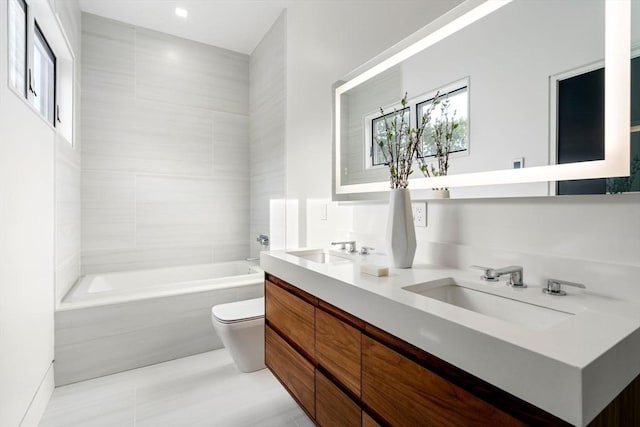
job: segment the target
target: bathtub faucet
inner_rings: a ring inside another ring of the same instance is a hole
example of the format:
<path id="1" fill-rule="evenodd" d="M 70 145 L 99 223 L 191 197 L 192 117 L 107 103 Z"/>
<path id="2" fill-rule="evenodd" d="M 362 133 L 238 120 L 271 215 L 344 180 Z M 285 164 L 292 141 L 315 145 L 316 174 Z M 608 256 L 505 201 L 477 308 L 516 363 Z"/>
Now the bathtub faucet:
<path id="1" fill-rule="evenodd" d="M 261 246 L 265 247 L 269 247 L 270 242 L 268 236 L 261 234 L 256 238 L 256 240 Z"/>

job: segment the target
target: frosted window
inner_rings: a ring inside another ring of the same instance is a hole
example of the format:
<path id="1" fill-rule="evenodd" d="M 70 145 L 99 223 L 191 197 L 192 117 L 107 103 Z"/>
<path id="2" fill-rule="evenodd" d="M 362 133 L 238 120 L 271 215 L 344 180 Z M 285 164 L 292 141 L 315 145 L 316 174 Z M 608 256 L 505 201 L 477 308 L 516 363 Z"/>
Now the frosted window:
<path id="1" fill-rule="evenodd" d="M 26 50 L 27 6 L 23 0 L 9 0 L 8 5 L 8 36 L 9 80 L 9 85 L 24 96 L 27 97 L 26 74 Z"/>
<path id="2" fill-rule="evenodd" d="M 33 61 L 32 86 L 34 92 L 33 103 L 36 109 L 51 123 L 55 125 L 54 119 L 55 115 L 55 67 L 56 59 L 51 49 L 36 23 L 34 40 Z"/>

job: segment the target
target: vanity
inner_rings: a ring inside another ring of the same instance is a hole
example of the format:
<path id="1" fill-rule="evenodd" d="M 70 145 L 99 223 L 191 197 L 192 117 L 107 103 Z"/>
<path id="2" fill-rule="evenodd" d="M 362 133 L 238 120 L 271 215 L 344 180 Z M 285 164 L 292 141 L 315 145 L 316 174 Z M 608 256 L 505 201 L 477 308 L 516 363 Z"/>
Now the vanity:
<path id="1" fill-rule="evenodd" d="M 581 426 L 640 425 L 640 307 L 636 304 L 589 294 L 579 289 L 567 288 L 567 296 L 544 295 L 542 284 L 530 283 L 524 290 L 508 287 L 504 279 L 497 282 L 482 281 L 477 271 L 465 271 L 421 264 L 409 269 L 392 269 L 388 278 L 361 274 L 360 263 L 384 263 L 384 257 L 378 255 L 342 257 L 323 251 L 298 252 L 272 251 L 261 254 L 261 264 L 265 269 L 266 365 L 317 425 L 409 425 L 576 425 Z"/>

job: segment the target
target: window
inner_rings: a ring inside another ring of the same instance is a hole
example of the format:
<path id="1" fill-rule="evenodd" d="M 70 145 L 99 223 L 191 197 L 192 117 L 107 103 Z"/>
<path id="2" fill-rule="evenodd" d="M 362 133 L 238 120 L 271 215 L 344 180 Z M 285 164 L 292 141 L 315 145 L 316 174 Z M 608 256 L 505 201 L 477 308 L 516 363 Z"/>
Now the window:
<path id="1" fill-rule="evenodd" d="M 604 86 L 605 68 L 598 68 L 594 70 L 578 70 L 578 75 L 571 71 L 569 76 L 559 78 L 557 82 L 556 115 L 557 138 L 556 157 L 558 164 L 604 159 L 604 119 L 605 115 L 604 104 L 605 91 Z M 625 193 L 630 192 L 640 192 L 640 57 L 633 57 L 631 61 L 631 92 L 630 96 L 631 108 L 630 176 L 560 181 L 556 182 L 556 194 L 561 195 Z"/>
<path id="2" fill-rule="evenodd" d="M 410 108 L 408 107 L 401 110 L 383 115 L 375 118 L 371 120 L 371 128 L 373 137 L 371 149 L 372 157 L 372 162 L 371 166 L 378 166 L 386 164 L 385 156 L 383 152 L 383 147 L 380 146 L 378 141 L 382 141 L 387 140 L 385 136 L 388 128 L 392 132 L 401 132 L 401 129 L 409 126 L 410 122 Z M 388 147 L 384 147 L 384 149 L 388 152 Z"/>
<path id="3" fill-rule="evenodd" d="M 30 87 L 33 93 L 33 104 L 38 111 L 46 118 L 46 120 L 55 126 L 55 108 L 56 104 L 55 100 L 56 68 L 56 58 L 52 50 L 36 22 L 35 27 L 33 57 L 33 71 L 30 76 Z"/>
<path id="4" fill-rule="evenodd" d="M 387 106 L 383 109 L 394 111 L 383 115 L 378 111 L 364 115 L 364 149 L 367 154 L 364 167 L 368 169 L 375 169 L 385 167 L 385 154 L 377 141 L 386 140 L 385 135 L 387 128 L 393 133 L 395 129 L 406 131 L 413 126 L 416 130 L 420 127 L 423 116 L 431 110 L 430 119 L 423 132 L 423 146 L 419 155 L 421 159 L 436 157 L 436 146 L 433 135 L 436 128 L 442 132 L 445 126 L 454 126 L 449 152 L 454 153 L 454 157 L 461 157 L 469 154 L 469 79 L 465 78 L 450 84 L 407 100 L 404 109 L 399 103 Z M 439 103 L 433 105 L 437 95 Z"/>
<path id="5" fill-rule="evenodd" d="M 27 96 L 26 74 L 27 66 L 27 6 L 24 0 L 9 0 L 8 7 L 8 30 L 9 86 L 26 98 Z"/>
<path id="6" fill-rule="evenodd" d="M 431 113 L 431 121 L 425 128 L 423 135 L 424 146 L 423 147 L 423 157 L 435 157 L 436 153 L 436 148 L 433 139 L 433 125 L 438 123 L 443 120 L 444 107 L 448 105 L 446 112 L 449 120 L 454 120 L 459 125 L 453 131 L 453 136 L 449 153 L 462 152 L 468 150 L 468 87 L 465 86 L 445 93 L 439 96 L 441 103 L 435 107 Z M 434 97 L 416 104 L 417 118 L 416 128 L 420 126 L 420 122 L 424 114 L 431 108 Z"/>

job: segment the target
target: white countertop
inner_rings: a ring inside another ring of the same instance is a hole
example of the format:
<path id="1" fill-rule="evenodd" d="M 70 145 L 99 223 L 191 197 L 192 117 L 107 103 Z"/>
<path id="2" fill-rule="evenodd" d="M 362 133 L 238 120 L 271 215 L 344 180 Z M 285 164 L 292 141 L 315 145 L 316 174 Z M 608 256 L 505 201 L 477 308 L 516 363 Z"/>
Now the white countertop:
<path id="1" fill-rule="evenodd" d="M 389 277 L 375 277 L 360 272 L 360 262 L 383 266 L 390 265 L 385 255 L 352 255 L 353 262 L 319 264 L 282 251 L 261 253 L 261 267 L 266 271 L 478 377 L 575 425 L 586 425 L 627 385 L 640 373 L 640 305 L 574 288 L 566 288 L 568 295 L 560 297 L 542 294 L 542 283 L 527 283 L 526 266 L 524 272 L 525 289 L 508 288 L 504 277 L 498 282 L 480 281 L 481 270 L 465 271 L 430 265 L 415 265 L 410 269 L 390 269 Z M 554 325 L 544 329 L 521 326 L 471 311 L 408 291 L 403 287 L 451 277 L 466 287 L 536 305 L 574 314 Z"/>

